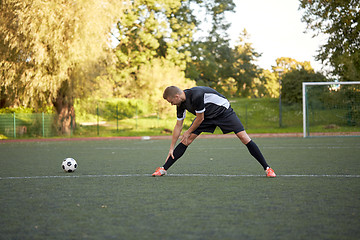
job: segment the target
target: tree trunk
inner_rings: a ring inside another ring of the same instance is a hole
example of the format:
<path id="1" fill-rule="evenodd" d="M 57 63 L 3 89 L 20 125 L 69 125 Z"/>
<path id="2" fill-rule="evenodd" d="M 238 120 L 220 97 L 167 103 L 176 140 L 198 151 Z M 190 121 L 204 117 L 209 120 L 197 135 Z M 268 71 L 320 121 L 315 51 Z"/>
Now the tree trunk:
<path id="1" fill-rule="evenodd" d="M 73 129 L 75 129 L 75 113 L 73 105 L 62 103 L 64 104 L 59 104 L 56 108 L 57 114 L 58 112 L 57 121 L 58 131 L 63 134 L 70 134 Z"/>
<path id="2" fill-rule="evenodd" d="M 59 89 L 59 92 L 57 97 L 53 102 L 53 104 L 56 110 L 58 116 L 57 117 L 57 125 L 59 133 L 64 134 L 70 134 L 72 130 L 74 130 L 76 125 L 75 124 L 75 111 L 71 97 L 67 95 L 69 94 L 67 82 L 64 82 L 63 86 Z"/>
<path id="3" fill-rule="evenodd" d="M 7 106 L 6 102 L 7 104 L 6 97 L 4 87 L 1 87 L 0 90 L 0 108 L 4 108 Z"/>

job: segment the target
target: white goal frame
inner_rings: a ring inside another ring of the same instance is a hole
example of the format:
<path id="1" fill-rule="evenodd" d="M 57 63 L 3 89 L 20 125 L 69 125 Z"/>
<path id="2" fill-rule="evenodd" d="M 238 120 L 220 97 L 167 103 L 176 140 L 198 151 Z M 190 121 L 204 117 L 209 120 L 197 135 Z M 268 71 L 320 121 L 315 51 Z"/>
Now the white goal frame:
<path id="1" fill-rule="evenodd" d="M 345 85 L 360 84 L 360 81 L 354 81 L 350 82 L 302 82 L 302 91 L 303 109 L 303 137 L 306 138 L 307 136 L 307 110 L 306 108 L 307 104 L 306 99 L 307 101 L 306 94 L 306 87 L 312 85 Z"/>

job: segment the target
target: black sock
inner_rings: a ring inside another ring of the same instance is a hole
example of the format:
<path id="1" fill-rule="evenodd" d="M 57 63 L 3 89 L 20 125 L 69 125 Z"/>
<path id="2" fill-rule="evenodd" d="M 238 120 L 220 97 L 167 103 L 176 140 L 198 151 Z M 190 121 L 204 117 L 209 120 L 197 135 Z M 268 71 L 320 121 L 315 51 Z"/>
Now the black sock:
<path id="1" fill-rule="evenodd" d="M 247 144 L 246 145 L 251 155 L 263 166 L 264 170 L 268 167 L 270 166 L 266 163 L 266 161 L 263 156 L 260 150 L 256 144 L 252 140 Z"/>
<path id="2" fill-rule="evenodd" d="M 173 153 L 174 157 L 174 160 L 170 155 L 166 162 L 163 166 L 165 170 L 169 169 L 176 161 L 178 159 L 183 155 L 187 148 L 187 146 L 182 143 L 179 143 L 176 148 L 175 148 Z"/>

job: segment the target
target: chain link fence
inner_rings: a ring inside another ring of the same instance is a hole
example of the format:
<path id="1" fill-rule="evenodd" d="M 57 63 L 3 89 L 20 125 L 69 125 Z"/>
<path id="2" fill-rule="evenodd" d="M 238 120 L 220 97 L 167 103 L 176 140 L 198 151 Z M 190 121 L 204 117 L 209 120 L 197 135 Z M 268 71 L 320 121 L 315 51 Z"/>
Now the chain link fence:
<path id="1" fill-rule="evenodd" d="M 62 137 L 131 136 L 171 135 L 176 122 L 175 107 L 171 108 L 171 112 L 164 113 L 154 110 L 151 111 L 146 109 L 141 102 L 107 102 L 96 101 L 81 105 L 75 109 L 76 114 L 75 119 L 70 120 L 76 122 L 67 133 L 61 133 L 59 130 L 57 114 L 49 113 L 0 113 L 0 139 L 37 138 Z M 279 122 L 279 103 L 277 99 L 235 99 L 230 102 L 233 108 L 249 133 L 261 133 L 302 132 L 302 108 L 301 104 L 289 105 L 285 103 L 282 107 L 282 123 Z M 318 132 L 360 132 L 359 126 L 344 126 L 330 122 L 318 126 Z M 188 113 L 184 123 L 184 129 L 189 128 L 195 116 Z M 325 111 L 329 115 L 336 113 L 332 108 Z M 220 129 L 214 133 L 221 134 Z"/>
<path id="2" fill-rule="evenodd" d="M 170 135 L 176 123 L 175 107 L 171 108 L 171 112 L 165 114 L 161 112 L 147 110 L 140 102 L 116 102 L 94 101 L 76 105 L 75 110 L 76 114 L 75 118 L 76 124 L 66 133 L 59 132 L 58 121 L 57 114 L 43 113 L 0 113 L 0 139 L 14 138 L 63 137 L 85 137 L 108 136 L 126 136 Z M 279 120 L 278 103 L 276 99 L 266 100 L 257 100 L 237 99 L 230 102 L 243 123 L 247 131 L 254 133 L 276 132 L 287 131 L 302 131 L 302 115 L 300 106 L 283 108 L 283 127 L 279 129 Z M 195 116 L 188 113 L 184 123 L 184 129 L 189 128 Z M 219 134 L 222 132 L 218 131 L 214 132 Z"/>
<path id="3" fill-rule="evenodd" d="M 105 136 L 119 136 L 144 135 L 153 135 L 170 134 L 177 118 L 160 118 L 159 113 L 143 114 L 135 108 L 133 114 L 127 117 L 122 114 L 120 110 L 115 108 L 113 112 L 107 108 L 102 108 L 95 106 L 93 112 L 87 113 L 78 113 L 75 118 L 76 122 L 75 127 L 71 124 L 70 132 L 62 133 L 59 130 L 57 114 L 41 113 L 0 113 L 0 139 L 38 138 L 61 137 L 82 137 Z"/>
<path id="4" fill-rule="evenodd" d="M 56 114 L 40 113 L 0 113 L 0 138 L 23 138 L 46 137 L 52 137 L 57 135 L 56 127 L 55 122 Z"/>

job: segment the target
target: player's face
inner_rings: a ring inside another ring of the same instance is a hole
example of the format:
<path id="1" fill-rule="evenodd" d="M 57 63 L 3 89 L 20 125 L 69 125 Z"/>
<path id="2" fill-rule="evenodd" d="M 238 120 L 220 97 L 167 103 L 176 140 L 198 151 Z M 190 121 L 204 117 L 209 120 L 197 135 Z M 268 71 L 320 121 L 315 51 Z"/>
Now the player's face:
<path id="1" fill-rule="evenodd" d="M 178 95 L 173 96 L 175 97 L 168 97 L 166 100 L 172 105 L 180 106 L 182 101 L 181 100 L 180 96 Z"/>

